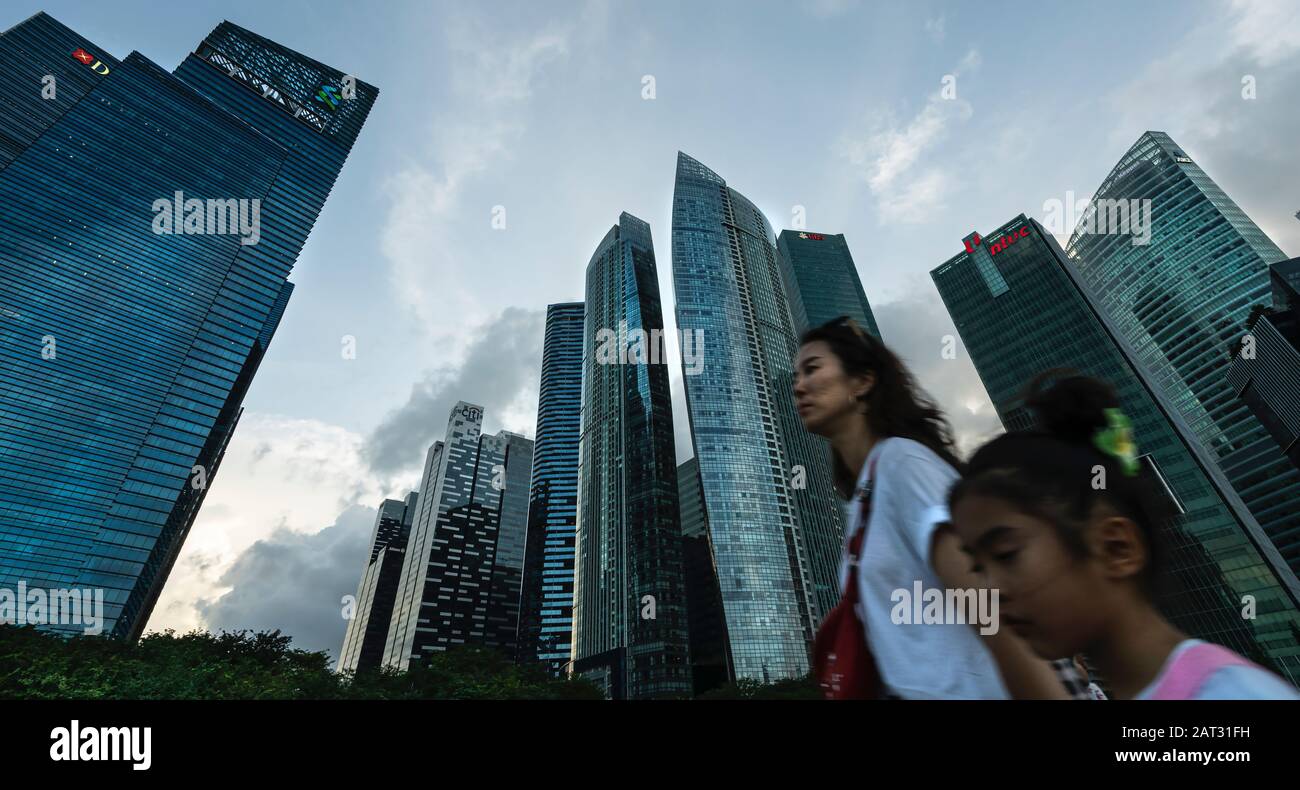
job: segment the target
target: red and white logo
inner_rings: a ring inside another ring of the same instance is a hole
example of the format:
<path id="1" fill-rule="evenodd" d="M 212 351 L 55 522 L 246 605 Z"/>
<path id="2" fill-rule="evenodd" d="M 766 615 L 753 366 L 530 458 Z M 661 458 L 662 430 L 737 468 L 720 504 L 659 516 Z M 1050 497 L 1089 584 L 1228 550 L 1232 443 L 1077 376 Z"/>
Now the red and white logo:
<path id="1" fill-rule="evenodd" d="M 969 254 L 973 253 L 976 247 L 980 246 L 982 239 L 978 233 L 974 233 L 971 238 L 967 239 L 965 242 L 965 252 Z"/>
<path id="2" fill-rule="evenodd" d="M 83 49 L 79 47 L 70 54 L 76 59 L 85 65 L 89 66 L 95 73 L 102 75 L 107 75 L 110 71 L 107 65 Z"/>

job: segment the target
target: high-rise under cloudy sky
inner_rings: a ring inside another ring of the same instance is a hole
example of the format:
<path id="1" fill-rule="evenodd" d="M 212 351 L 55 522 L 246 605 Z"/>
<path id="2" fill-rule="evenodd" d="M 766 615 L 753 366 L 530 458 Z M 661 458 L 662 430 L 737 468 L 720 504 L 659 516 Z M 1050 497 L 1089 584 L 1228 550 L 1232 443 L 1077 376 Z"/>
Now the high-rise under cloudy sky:
<path id="1" fill-rule="evenodd" d="M 581 299 L 585 263 L 619 213 L 627 210 L 652 224 L 668 326 L 673 328 L 670 235 L 672 179 L 678 149 L 698 158 L 762 208 L 775 228 L 792 227 L 801 209 L 809 230 L 845 234 L 886 340 L 902 354 L 949 412 L 966 445 L 999 427 L 970 361 L 942 359 L 943 336 L 955 333 L 928 276 L 972 230 L 988 231 L 1021 211 L 1043 219 L 1045 200 L 1087 197 L 1143 130 L 1166 130 L 1289 255 L 1300 254 L 1300 170 L 1295 157 L 1300 107 L 1300 9 L 1291 0 L 1091 3 L 789 2 L 343 2 L 195 0 L 178 13 L 136 0 L 105 4 L 52 0 L 40 6 L 5 5 L 5 28 L 42 8 L 119 58 L 135 49 L 170 70 L 224 18 L 379 86 L 381 95 L 292 276 L 298 289 L 247 398 L 243 420 L 150 622 L 150 628 L 281 628 L 301 647 L 337 651 L 344 629 L 339 598 L 355 591 L 377 503 L 414 487 L 425 452 L 458 399 L 486 406 L 485 430 L 511 429 L 532 436 L 546 304 Z M 679 459 L 691 455 L 679 369 L 671 369 Z M 355 360 L 341 354 L 345 337 L 355 338 Z"/>

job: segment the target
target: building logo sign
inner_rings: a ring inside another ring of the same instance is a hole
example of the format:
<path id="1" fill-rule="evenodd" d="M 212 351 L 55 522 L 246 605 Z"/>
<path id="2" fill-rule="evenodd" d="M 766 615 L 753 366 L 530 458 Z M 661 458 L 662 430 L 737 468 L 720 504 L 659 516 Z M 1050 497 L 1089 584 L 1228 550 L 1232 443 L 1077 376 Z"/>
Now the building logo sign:
<path id="1" fill-rule="evenodd" d="M 71 53 L 72 57 L 89 67 L 96 73 L 102 75 L 106 75 L 110 73 L 108 66 L 83 49 L 79 48 Z"/>
<path id="2" fill-rule="evenodd" d="M 1029 236 L 1029 228 L 1027 225 L 1017 230 L 1011 231 L 988 245 L 990 255 L 996 255 L 1019 240 Z M 973 254 L 976 248 L 982 245 L 982 239 L 978 233 L 974 233 L 964 241 L 965 253 Z"/>
<path id="3" fill-rule="evenodd" d="M 1013 231 L 1005 235 L 998 240 L 989 245 L 989 250 L 991 255 L 995 255 L 1015 243 L 1019 239 L 1029 237 L 1029 227 L 1025 226 L 1017 231 Z"/>
<path id="4" fill-rule="evenodd" d="M 330 112 L 334 112 L 341 100 L 338 90 L 330 86 L 322 86 L 313 98 L 317 102 Z"/>
<path id="5" fill-rule="evenodd" d="M 825 239 L 823 234 L 800 232 L 798 238 L 803 239 L 817 240 L 819 241 Z"/>

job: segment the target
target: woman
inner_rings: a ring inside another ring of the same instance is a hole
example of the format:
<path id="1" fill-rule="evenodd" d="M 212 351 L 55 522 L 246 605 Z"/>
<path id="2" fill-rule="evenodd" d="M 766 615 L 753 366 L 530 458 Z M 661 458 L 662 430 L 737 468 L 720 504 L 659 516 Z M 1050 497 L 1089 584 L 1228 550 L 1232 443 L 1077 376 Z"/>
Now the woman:
<path id="1" fill-rule="evenodd" d="M 962 617 L 914 623 L 904 602 L 915 590 L 976 589 L 982 586 L 971 570 L 971 562 L 947 523 L 946 497 L 960 470 L 946 421 L 938 409 L 919 394 L 909 372 L 892 352 L 846 317 L 806 332 L 796 363 L 794 391 L 798 412 L 806 429 L 829 440 L 833 456 L 835 488 L 850 503 L 839 577 L 844 598 L 818 635 L 819 667 L 830 696 L 877 696 L 911 698 L 1069 698 L 1054 671 L 1008 631 L 998 627 L 995 602 L 991 628 L 972 627 L 989 614 L 967 609 Z M 845 660 L 843 634 L 862 633 L 869 658 Z M 845 692 L 876 672 L 880 681 L 875 691 Z M 997 602 L 994 590 L 983 599 Z"/>

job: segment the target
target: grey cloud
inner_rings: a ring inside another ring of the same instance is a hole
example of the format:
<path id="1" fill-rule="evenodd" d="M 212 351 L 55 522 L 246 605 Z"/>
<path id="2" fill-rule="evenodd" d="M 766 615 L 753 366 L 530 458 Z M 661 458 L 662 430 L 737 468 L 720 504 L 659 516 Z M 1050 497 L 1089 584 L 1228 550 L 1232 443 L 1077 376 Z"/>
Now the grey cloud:
<path id="1" fill-rule="evenodd" d="M 414 384 L 408 402 L 387 416 L 367 439 L 362 451 L 363 457 L 376 473 L 392 473 L 421 463 L 430 444 L 444 434 L 449 412 L 457 401 L 463 400 L 484 406 L 486 420 L 499 419 L 501 411 L 514 402 L 525 388 L 536 386 L 539 378 L 545 319 L 545 311 L 512 307 L 506 309 L 471 340 L 462 366 L 457 370 L 443 369 L 427 373 L 423 379 Z"/>
<path id="2" fill-rule="evenodd" d="M 292 638 L 294 647 L 315 651 L 326 651 L 336 657 L 347 626 L 341 615 L 343 595 L 355 595 L 376 515 L 374 507 L 352 506 L 339 515 L 335 524 L 315 534 L 299 534 L 280 528 L 244 551 L 218 581 L 220 586 L 233 588 L 215 601 L 201 600 L 195 605 L 209 630 L 279 630 Z"/>
<path id="3" fill-rule="evenodd" d="M 968 455 L 981 443 L 1003 430 L 979 377 L 941 300 L 932 288 L 910 294 L 905 299 L 871 306 L 886 344 L 903 359 L 922 387 L 947 415 L 962 452 Z M 942 352 L 947 334 L 955 339 L 956 359 L 944 359 Z M 966 404 L 978 404 L 978 413 L 972 413 Z"/>

